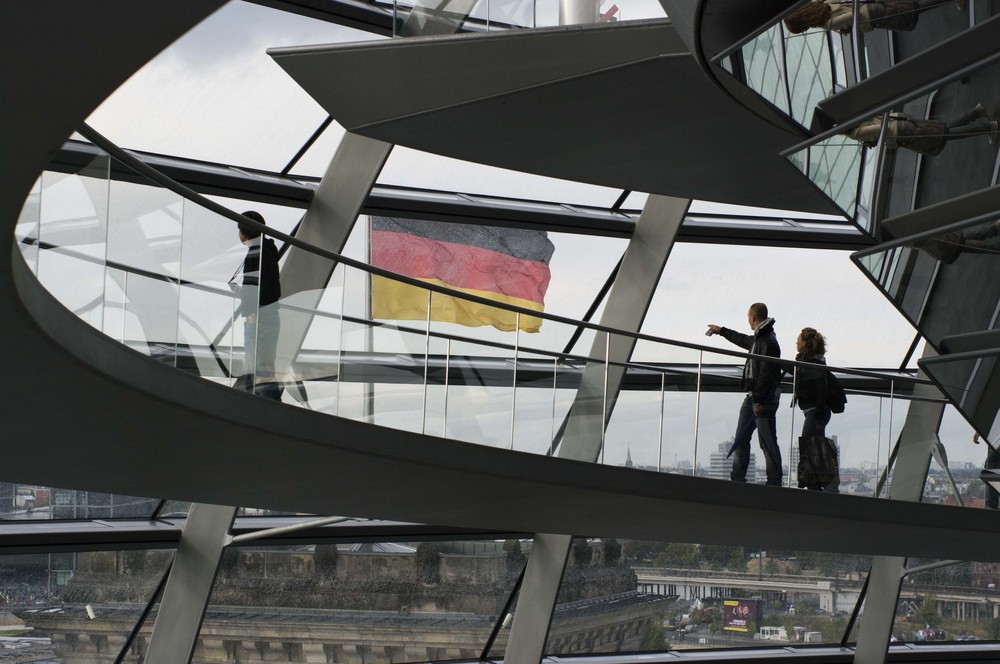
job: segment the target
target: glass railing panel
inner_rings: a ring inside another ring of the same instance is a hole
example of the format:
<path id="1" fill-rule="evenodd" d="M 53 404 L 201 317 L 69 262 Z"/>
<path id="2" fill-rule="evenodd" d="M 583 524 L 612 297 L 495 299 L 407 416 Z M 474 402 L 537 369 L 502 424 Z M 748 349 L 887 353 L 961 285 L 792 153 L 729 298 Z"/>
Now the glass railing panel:
<path id="1" fill-rule="evenodd" d="M 444 437 L 507 449 L 513 449 L 512 427 L 513 423 L 512 414 L 515 401 L 512 365 L 513 353 L 509 359 L 482 356 L 483 347 L 476 343 L 455 340 L 451 345 L 446 417 L 442 429 L 448 433 Z"/>
<path id="2" fill-rule="evenodd" d="M 378 374 L 378 380 L 372 383 L 374 423 L 398 429 L 421 433 L 439 434 L 441 429 L 427 428 L 428 423 L 439 422 L 443 419 L 435 414 L 443 412 L 443 402 L 438 400 L 443 396 L 438 390 L 434 392 L 435 402 L 431 404 L 429 388 L 432 383 L 437 386 L 442 377 L 444 352 L 439 352 L 444 346 L 439 339 L 435 344 L 426 334 L 399 332 L 400 342 L 412 346 L 414 350 L 403 353 L 384 353 L 376 346 L 377 357 L 374 361 L 373 373 Z"/>
<path id="3" fill-rule="evenodd" d="M 109 220 L 106 240 L 108 262 L 121 266 L 174 277 L 179 277 L 183 231 L 182 225 L 185 217 L 185 200 L 179 195 L 166 189 L 149 185 L 146 181 L 132 182 L 114 179 L 109 182 Z M 115 169 L 127 168 L 117 162 L 112 162 Z"/>
<path id="4" fill-rule="evenodd" d="M 42 175 L 39 205 L 39 220 L 36 237 L 39 244 L 45 251 L 37 255 L 37 276 L 49 291 L 82 319 L 100 330 L 103 316 L 104 266 L 107 236 L 109 171 L 110 163 L 106 156 L 100 156 L 74 174 L 47 172 Z"/>
<path id="5" fill-rule="evenodd" d="M 116 310 L 114 316 L 108 316 L 108 320 L 114 327 L 109 331 L 112 337 L 122 334 L 126 346 L 172 366 L 177 365 L 177 332 L 179 308 L 179 291 L 175 281 L 170 281 L 163 277 L 131 272 L 126 273 L 111 295 L 117 295 L 116 291 L 121 290 L 122 303 L 111 301 L 111 306 Z"/>
<path id="6" fill-rule="evenodd" d="M 15 239 L 20 245 L 21 251 L 27 264 L 33 273 L 37 271 L 38 239 L 40 228 L 42 180 L 40 176 L 32 186 L 18 219 L 15 229 Z"/>
<path id="7" fill-rule="evenodd" d="M 114 660 L 122 650 L 132 630 L 155 591 L 173 556 L 173 551 L 147 550 L 70 552 L 2 556 L 5 595 L 11 599 L 4 603 L 10 620 L 6 625 L 23 625 L 22 636 L 4 636 L 5 648 L 17 653 L 16 658 L 24 661 L 55 662 Z M 152 626 L 150 619 L 121 661 L 132 664 L 144 661 Z"/>
<path id="8" fill-rule="evenodd" d="M 288 357 L 291 369 L 289 380 L 294 380 L 304 406 L 317 411 L 333 415 L 341 414 L 341 387 L 345 389 L 344 395 L 353 394 L 342 377 L 349 358 L 341 351 L 344 347 L 345 324 L 341 315 L 344 299 L 345 266 L 341 265 L 334 269 L 326 288 L 322 293 L 308 292 L 286 295 L 282 300 L 282 322 L 285 332 L 279 344 L 279 357 Z M 318 300 L 319 314 L 313 315 L 312 305 Z M 303 338 L 301 352 L 294 341 Z"/>
<path id="9" fill-rule="evenodd" d="M 177 338 L 178 346 L 175 366 L 196 375 L 231 386 L 231 378 L 240 375 L 238 365 L 239 356 L 236 346 L 238 324 L 234 326 L 237 316 L 238 306 L 225 282 L 185 285 L 180 287 L 177 298 Z"/>
<path id="10" fill-rule="evenodd" d="M 514 449 L 539 454 L 547 454 L 572 403 L 575 392 L 560 385 L 576 377 L 568 363 L 550 355 L 519 351 L 516 366 L 516 387 L 513 416 L 514 438 Z M 528 335 L 520 335 L 520 340 L 525 343 L 530 342 Z"/>
<path id="11" fill-rule="evenodd" d="M 195 651 L 214 661 L 244 661 L 252 656 L 268 662 L 283 657 L 288 661 L 332 661 L 413 662 L 479 658 L 522 567 L 525 554 L 517 546 L 514 554 L 504 550 L 504 543 L 455 542 L 318 543 L 304 546 L 231 547 L 224 555 Z M 497 644 L 502 649 L 508 632 L 504 630 Z"/>
<path id="12" fill-rule="evenodd" d="M 620 393 L 616 399 L 606 433 L 603 460 L 603 464 L 657 471 L 662 451 L 661 444 L 662 418 L 662 396 L 657 379 L 655 389 L 642 390 L 634 389 Z"/>
<path id="13" fill-rule="evenodd" d="M 662 433 L 657 436 L 662 438 L 662 446 L 658 443 L 658 453 L 660 457 L 660 471 L 678 474 L 704 476 L 700 467 L 703 463 L 704 448 L 697 435 L 697 426 L 699 402 L 697 387 L 696 369 L 689 372 L 685 371 L 666 373 L 662 400 Z"/>
<path id="14" fill-rule="evenodd" d="M 858 599 L 872 557 L 802 551 L 761 550 L 753 546 L 724 546 L 683 543 L 574 539 L 546 649 L 548 655 L 590 654 L 616 652 L 660 652 L 758 647 L 769 648 L 816 644 L 839 644 L 847 627 L 848 618 Z M 585 625 L 591 630 L 585 639 L 576 638 L 572 631 Z M 595 590 L 595 579 L 602 579 L 603 592 Z"/>

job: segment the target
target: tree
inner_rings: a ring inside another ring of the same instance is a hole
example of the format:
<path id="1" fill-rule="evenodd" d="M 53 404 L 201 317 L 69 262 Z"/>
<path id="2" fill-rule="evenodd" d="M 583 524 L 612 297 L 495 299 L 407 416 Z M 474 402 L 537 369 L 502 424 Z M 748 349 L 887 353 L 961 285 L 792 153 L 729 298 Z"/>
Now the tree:
<path id="1" fill-rule="evenodd" d="M 439 570 L 438 566 L 439 558 L 439 552 L 437 546 L 431 542 L 421 542 L 418 546 L 416 552 L 417 577 L 423 583 L 433 584 L 439 582 Z"/>
<path id="2" fill-rule="evenodd" d="M 620 564 L 621 554 L 622 550 L 621 546 L 615 538 L 611 537 L 604 540 L 603 546 L 604 550 L 604 564 L 607 566 L 616 566 Z"/>
<path id="3" fill-rule="evenodd" d="M 666 548 L 656 559 L 655 564 L 659 566 L 695 568 L 699 566 L 701 561 L 701 555 L 697 546 L 693 544 L 675 543 L 671 543 Z"/>
<path id="4" fill-rule="evenodd" d="M 920 608 L 913 614 L 913 621 L 919 625 L 927 625 L 931 627 L 935 627 L 941 623 L 941 616 L 937 613 L 936 604 L 936 598 L 933 594 L 929 594 L 924 597 Z"/>
<path id="5" fill-rule="evenodd" d="M 518 576 L 523 568 L 525 563 L 525 557 L 521 549 L 520 541 L 516 539 L 509 539 L 504 542 L 503 549 L 505 553 L 505 571 L 508 579 L 512 579 Z"/>
<path id="6" fill-rule="evenodd" d="M 639 646 L 639 651 L 666 651 L 670 647 L 664 636 L 663 621 L 662 616 L 658 615 L 645 622 L 641 630 L 641 636 Z"/>
<path id="7" fill-rule="evenodd" d="M 584 567 L 590 564 L 592 560 L 592 551 L 588 541 L 586 538 L 575 538 L 573 541 L 573 550 L 575 562 L 578 567 Z"/>
<path id="8" fill-rule="evenodd" d="M 716 545 L 700 545 L 700 551 L 702 559 L 705 562 L 713 569 L 720 570 L 739 559 L 739 565 L 731 569 L 742 570 L 745 568 L 743 547 Z"/>
<path id="9" fill-rule="evenodd" d="M 994 618 L 990 623 L 988 627 L 988 638 L 991 640 L 1000 640 L 1000 618 Z"/>
<path id="10" fill-rule="evenodd" d="M 314 554 L 314 566 L 318 575 L 330 578 L 335 577 L 339 554 L 336 544 L 316 544 Z"/>

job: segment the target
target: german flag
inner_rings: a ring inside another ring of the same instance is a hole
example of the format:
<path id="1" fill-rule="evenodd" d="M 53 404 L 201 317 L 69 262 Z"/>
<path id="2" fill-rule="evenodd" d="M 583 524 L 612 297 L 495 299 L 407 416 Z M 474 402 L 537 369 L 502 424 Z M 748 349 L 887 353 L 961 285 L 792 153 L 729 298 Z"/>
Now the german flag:
<path id="1" fill-rule="evenodd" d="M 550 280 L 549 261 L 554 250 L 546 232 L 371 216 L 371 261 L 374 266 L 474 295 L 538 311 L 544 309 L 544 296 Z M 374 318 L 396 320 L 427 319 L 428 294 L 426 290 L 374 275 L 372 281 L 372 314 Z M 470 326 L 490 325 L 504 331 L 513 331 L 516 325 L 516 313 L 493 307 L 432 292 L 430 319 Z M 539 332 L 542 320 L 536 316 L 521 315 L 520 329 L 527 332 Z"/>

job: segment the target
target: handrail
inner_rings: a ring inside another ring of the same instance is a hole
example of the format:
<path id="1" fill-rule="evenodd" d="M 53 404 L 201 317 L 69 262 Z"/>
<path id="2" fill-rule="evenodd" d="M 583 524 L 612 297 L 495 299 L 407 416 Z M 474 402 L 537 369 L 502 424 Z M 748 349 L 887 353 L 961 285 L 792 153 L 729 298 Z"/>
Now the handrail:
<path id="1" fill-rule="evenodd" d="M 758 359 L 788 367 L 816 368 L 815 364 L 746 353 L 627 331 L 518 306 L 475 295 L 386 270 L 340 254 L 314 246 L 294 236 L 283 233 L 230 210 L 177 182 L 141 161 L 85 124 L 78 132 L 112 156 L 156 183 L 236 223 L 241 224 L 315 255 L 368 273 L 455 298 L 557 323 L 654 343 L 739 358 L 743 360 Z M 827 366 L 827 370 L 838 373 L 886 379 L 887 374 L 851 368 Z M 934 385 L 932 381 L 902 375 L 889 377 L 910 384 Z"/>
<path id="2" fill-rule="evenodd" d="M 321 311 L 283 302 L 281 309 L 310 315 L 417 335 L 428 335 L 437 339 L 465 342 L 496 349 L 522 352 L 549 357 L 555 360 L 573 361 L 585 363 L 596 359 L 583 354 L 530 347 L 519 344 L 517 348 L 512 344 L 500 341 L 482 340 L 444 332 L 426 330 L 401 324 Z M 19 241 L 24 244 L 59 253 L 90 263 L 105 265 L 126 273 L 219 295 L 230 295 L 230 291 L 121 263 L 88 255 L 63 246 L 28 237 Z M 609 365 L 677 375 L 695 375 L 698 372 L 675 368 L 669 370 L 658 363 L 608 360 Z M 872 378 L 909 381 L 919 384 L 919 380 L 901 373 L 897 375 L 862 369 L 828 367 L 831 371 Z M 775 362 L 787 363 L 791 366 L 799 366 L 815 368 L 816 364 L 759 356 Z M 884 396 L 882 393 L 848 388 L 847 393 L 862 395 Z M 720 348 L 719 353 L 743 358 L 753 356 Z M 916 398 L 911 395 L 902 395 L 903 400 L 937 401 L 926 397 Z M 222 363 L 212 342 L 208 346 L 218 362 Z M 719 379 L 736 381 L 734 377 L 719 375 Z M 728 367 L 736 365 L 719 364 L 706 367 Z"/>

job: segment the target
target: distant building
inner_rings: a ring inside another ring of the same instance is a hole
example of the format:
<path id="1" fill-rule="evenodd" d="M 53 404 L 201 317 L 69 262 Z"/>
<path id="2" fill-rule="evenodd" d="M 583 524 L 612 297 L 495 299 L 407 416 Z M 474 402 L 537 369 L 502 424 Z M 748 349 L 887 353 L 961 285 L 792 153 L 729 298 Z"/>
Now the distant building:
<path id="1" fill-rule="evenodd" d="M 726 441 L 718 445 L 717 451 L 710 454 L 710 462 L 707 476 L 713 478 L 729 480 L 732 467 L 732 458 L 727 456 L 733 441 L 732 437 Z M 747 481 L 754 483 L 759 482 L 755 453 L 751 450 L 749 465 L 747 473 Z"/>

